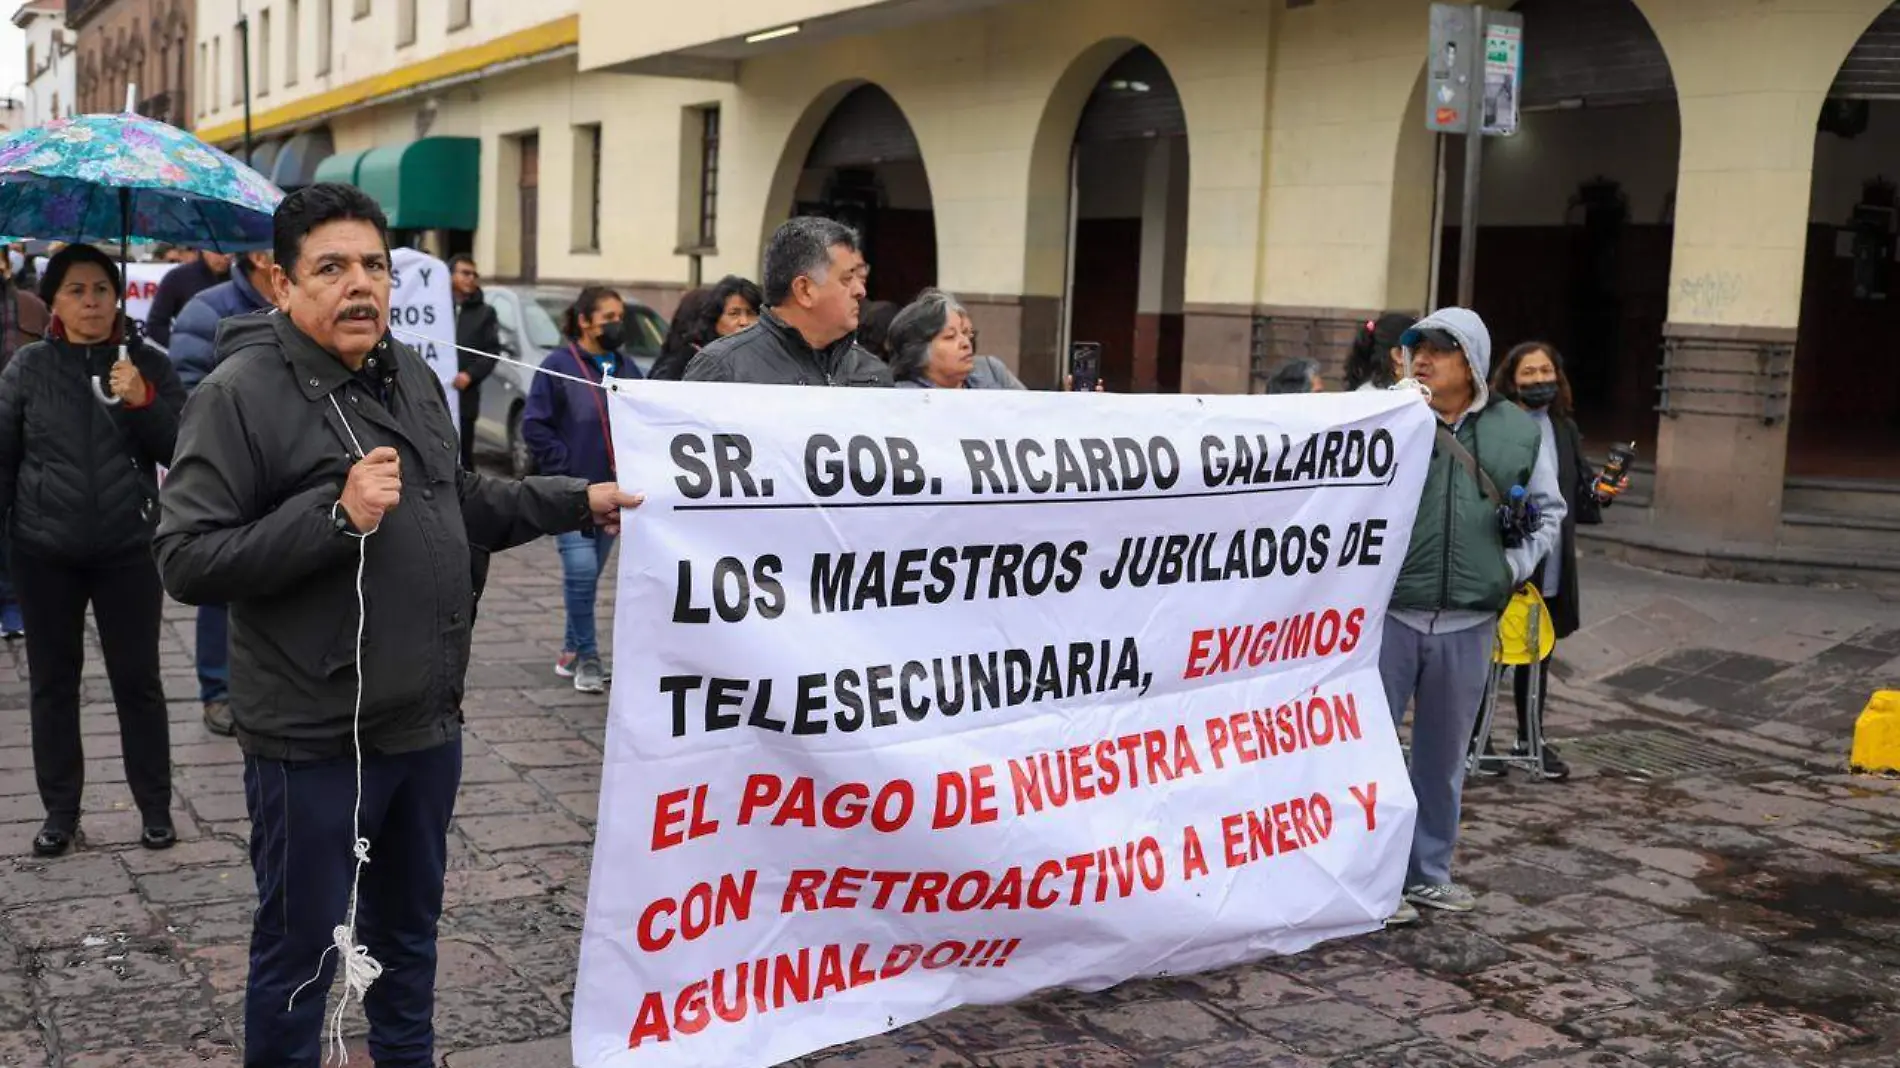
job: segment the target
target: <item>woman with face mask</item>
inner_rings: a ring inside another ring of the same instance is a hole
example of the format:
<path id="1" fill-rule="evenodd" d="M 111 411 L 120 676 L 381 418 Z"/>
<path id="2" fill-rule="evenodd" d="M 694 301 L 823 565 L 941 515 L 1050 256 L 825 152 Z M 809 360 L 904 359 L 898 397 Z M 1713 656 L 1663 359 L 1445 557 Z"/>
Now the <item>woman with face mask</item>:
<path id="1" fill-rule="evenodd" d="M 610 377 L 641 378 L 641 371 L 620 352 L 626 340 L 626 306 L 619 295 L 607 287 L 591 286 L 583 290 L 565 316 L 563 330 L 568 342 L 547 356 L 541 366 L 569 377 L 536 374 L 522 416 L 522 437 L 532 451 L 539 474 L 581 477 L 593 482 L 614 481 L 616 471 L 606 396 L 598 384 Z M 615 540 L 613 536 L 591 529 L 557 537 L 563 569 L 566 610 L 566 636 L 554 668 L 556 675 L 572 679 L 575 690 L 586 693 L 603 693 L 609 678 L 598 647 L 595 608 L 600 577 Z"/>
<path id="2" fill-rule="evenodd" d="M 1494 397 L 1518 404 L 1541 426 L 1543 451 L 1553 457 L 1566 510 L 1559 550 L 1545 561 L 1531 580 L 1545 600 L 1556 639 L 1561 640 L 1576 631 L 1581 623 L 1575 524 L 1601 524 L 1601 511 L 1627 484 L 1627 480 L 1603 493 L 1596 488 L 1596 472 L 1586 456 L 1581 432 L 1572 415 L 1571 391 L 1558 350 L 1550 343 L 1533 341 L 1516 346 L 1494 372 L 1491 388 Z M 1527 752 L 1529 667 L 1515 669 L 1514 693 L 1519 731 L 1518 752 Z M 1564 781 L 1570 769 L 1547 742 L 1543 754 L 1543 775 L 1551 781 Z M 1541 674 L 1540 692 L 1548 693 L 1550 660 L 1546 659 L 1535 667 Z M 1495 775 L 1502 772 L 1497 766 L 1485 766 L 1480 772 Z"/>

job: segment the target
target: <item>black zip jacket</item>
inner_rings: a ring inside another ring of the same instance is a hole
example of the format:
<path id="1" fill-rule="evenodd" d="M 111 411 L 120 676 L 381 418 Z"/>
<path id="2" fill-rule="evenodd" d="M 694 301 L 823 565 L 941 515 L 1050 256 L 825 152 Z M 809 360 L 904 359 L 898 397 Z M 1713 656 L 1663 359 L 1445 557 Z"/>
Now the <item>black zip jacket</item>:
<path id="1" fill-rule="evenodd" d="M 894 384 L 888 366 L 847 336 L 823 350 L 814 350 L 799 332 L 787 325 L 768 309 L 752 327 L 705 346 L 689 363 L 683 380 L 760 384 L 869 387 L 890 387 Z"/>
<path id="2" fill-rule="evenodd" d="M 146 407 L 106 406 L 94 396 L 93 378 L 108 375 L 119 351 L 116 344 L 81 346 L 62 340 L 46 340 L 21 347 L 0 375 L 0 513 L 14 543 L 40 556 L 78 564 L 115 561 L 149 552 L 157 510 L 156 466 L 170 464 L 186 394 L 168 358 L 142 347 L 131 355 L 153 395 Z"/>
<path id="3" fill-rule="evenodd" d="M 156 551 L 164 587 L 183 603 L 231 605 L 231 703 L 241 746 L 251 755 L 286 761 L 324 759 L 350 753 L 356 672 L 358 550 L 365 550 L 362 742 L 366 753 L 402 753 L 446 743 L 459 733 L 474 604 L 470 546 L 498 551 L 590 522 L 586 484 L 579 479 L 539 478 L 514 483 L 463 471 L 439 380 L 418 355 L 386 337 L 376 356 L 394 371 L 383 387 L 352 373 L 281 314 L 232 319 L 220 333 L 220 363 L 187 403 L 176 456 L 163 490 Z M 351 431 L 365 453 L 386 445 L 399 451 L 402 475 L 402 499 L 365 542 L 338 523 L 340 494 L 355 455 Z"/>

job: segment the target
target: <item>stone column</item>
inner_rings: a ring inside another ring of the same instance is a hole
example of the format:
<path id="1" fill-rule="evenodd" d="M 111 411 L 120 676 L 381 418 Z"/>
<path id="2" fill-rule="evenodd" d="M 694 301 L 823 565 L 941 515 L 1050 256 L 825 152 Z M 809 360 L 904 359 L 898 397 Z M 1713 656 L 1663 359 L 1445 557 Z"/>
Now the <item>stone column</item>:
<path id="1" fill-rule="evenodd" d="M 1644 0 L 1640 4 L 1671 60 L 1681 108 L 1682 143 L 1666 342 L 1658 447 L 1654 523 L 1700 541 L 1772 543 L 1777 538 L 1786 465 L 1788 403 L 1794 334 L 1799 318 L 1817 117 L 1840 64 L 1875 16 L 1888 5 L 1884 0 L 1763 0 L 1740 7 L 1711 0 Z M 1762 62 L 1736 62 L 1738 56 L 1755 56 Z"/>

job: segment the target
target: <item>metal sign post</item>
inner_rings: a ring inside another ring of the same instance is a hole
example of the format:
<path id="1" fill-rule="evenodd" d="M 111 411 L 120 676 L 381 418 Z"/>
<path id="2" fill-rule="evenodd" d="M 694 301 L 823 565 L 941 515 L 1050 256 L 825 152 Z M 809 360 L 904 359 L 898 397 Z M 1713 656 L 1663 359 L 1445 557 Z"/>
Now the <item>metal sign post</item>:
<path id="1" fill-rule="evenodd" d="M 1430 49 L 1427 65 L 1427 128 L 1438 134 L 1464 134 L 1463 188 L 1456 301 L 1467 308 L 1475 301 L 1475 270 L 1481 199 L 1482 144 L 1486 135 L 1508 135 L 1516 132 L 1522 68 L 1522 16 L 1511 12 L 1488 12 L 1484 7 L 1434 3 L 1430 12 Z"/>

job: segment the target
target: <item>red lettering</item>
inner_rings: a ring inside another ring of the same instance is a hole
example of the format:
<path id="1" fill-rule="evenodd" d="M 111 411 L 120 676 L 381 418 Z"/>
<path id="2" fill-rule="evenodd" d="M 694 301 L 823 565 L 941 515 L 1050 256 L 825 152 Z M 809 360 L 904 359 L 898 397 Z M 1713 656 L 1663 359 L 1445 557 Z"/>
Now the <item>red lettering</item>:
<path id="1" fill-rule="evenodd" d="M 650 1039 L 660 1042 L 669 1041 L 671 1036 L 663 996 L 656 992 L 649 992 L 643 996 L 641 1005 L 629 1035 L 629 1048 L 638 1048 L 643 1041 Z"/>
<path id="2" fill-rule="evenodd" d="M 781 911 L 788 914 L 798 911 L 818 911 L 817 892 L 826 882 L 826 872 L 815 869 L 795 869 L 789 874 L 787 886 L 782 900 Z"/>
<path id="3" fill-rule="evenodd" d="M 1368 831 L 1376 830 L 1377 824 L 1376 810 L 1378 790 L 1378 785 L 1376 781 L 1368 784 L 1363 792 L 1359 786 L 1350 787 L 1351 793 L 1364 810 L 1366 825 Z"/>
<path id="4" fill-rule="evenodd" d="M 1197 679 L 1208 673 L 1204 664 L 1211 651 L 1207 644 L 1214 634 L 1209 630 L 1196 630 L 1191 636 L 1188 661 L 1183 675 L 1184 679 Z"/>

